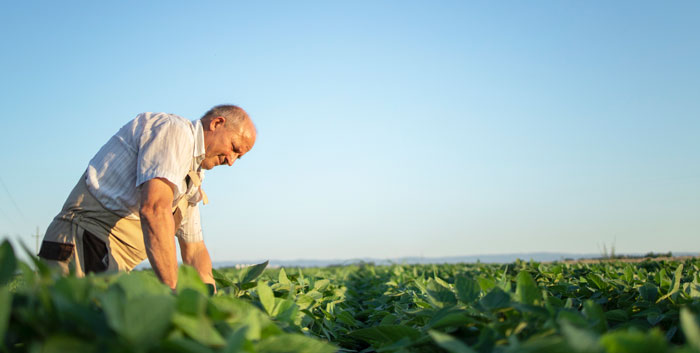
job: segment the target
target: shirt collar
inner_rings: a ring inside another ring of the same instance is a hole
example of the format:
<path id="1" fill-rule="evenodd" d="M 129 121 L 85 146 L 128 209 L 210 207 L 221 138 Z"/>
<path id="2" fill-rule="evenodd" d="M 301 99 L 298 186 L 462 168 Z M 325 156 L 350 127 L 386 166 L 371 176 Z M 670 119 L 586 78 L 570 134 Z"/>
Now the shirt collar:
<path id="1" fill-rule="evenodd" d="M 192 122 L 195 129 L 194 134 L 195 140 L 194 147 L 194 151 L 193 155 L 196 166 L 199 166 L 205 157 L 205 147 L 204 140 L 203 127 L 200 120 L 196 120 Z"/>

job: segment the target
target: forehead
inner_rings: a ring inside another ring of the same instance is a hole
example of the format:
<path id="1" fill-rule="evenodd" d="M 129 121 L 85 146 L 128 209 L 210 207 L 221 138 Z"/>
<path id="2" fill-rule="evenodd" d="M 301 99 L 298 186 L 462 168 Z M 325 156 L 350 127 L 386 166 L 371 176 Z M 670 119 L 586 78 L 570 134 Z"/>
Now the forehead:
<path id="1" fill-rule="evenodd" d="M 235 146 L 240 152 L 245 153 L 252 149 L 253 146 L 255 142 L 255 135 L 250 136 L 240 135 L 242 134 L 237 134 L 233 136 L 233 140 L 232 141 Z"/>

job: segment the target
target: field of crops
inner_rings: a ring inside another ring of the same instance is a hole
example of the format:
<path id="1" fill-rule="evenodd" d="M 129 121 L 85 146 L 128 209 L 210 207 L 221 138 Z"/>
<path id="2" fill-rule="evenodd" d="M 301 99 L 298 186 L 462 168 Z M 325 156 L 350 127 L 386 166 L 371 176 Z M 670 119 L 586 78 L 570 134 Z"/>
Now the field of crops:
<path id="1" fill-rule="evenodd" d="M 6 242 L 0 246 L 0 352 L 454 352 L 700 352 L 700 261 L 580 264 L 546 264 L 523 262 L 500 265 L 475 264 L 374 266 L 369 264 L 309 269 L 265 269 L 266 263 L 239 270 L 214 271 L 219 291 L 214 295 L 192 268 L 181 266 L 176 294 L 162 284 L 148 271 L 77 278 L 57 276 L 33 258 L 31 266 L 16 260 L 12 247 Z"/>

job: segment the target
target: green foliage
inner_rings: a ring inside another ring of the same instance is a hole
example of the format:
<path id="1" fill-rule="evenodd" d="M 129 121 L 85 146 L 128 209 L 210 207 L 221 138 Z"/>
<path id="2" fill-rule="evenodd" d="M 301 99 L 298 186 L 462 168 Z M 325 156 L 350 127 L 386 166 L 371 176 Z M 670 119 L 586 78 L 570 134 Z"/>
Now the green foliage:
<path id="1" fill-rule="evenodd" d="M 9 317 L 11 312 L 12 294 L 7 287 L 0 287 L 0 345 L 2 345 L 5 334 L 8 324 Z"/>
<path id="2" fill-rule="evenodd" d="M 84 277 L 59 277 L 32 257 L 33 267 L 17 261 L 9 244 L 0 247 L 0 285 L 0 352 L 320 352 L 451 352 L 455 353 L 518 352 L 700 352 L 700 261 L 579 264 L 543 264 L 519 261 L 508 265 L 465 264 L 376 266 L 369 264 L 302 269 L 267 269 L 267 262 L 238 270 L 228 269 L 213 271 L 219 292 L 213 295 L 193 268 L 181 266 L 175 293 L 160 283 L 150 271 Z M 22 280 L 15 279 L 18 269 Z"/>
<path id="3" fill-rule="evenodd" d="M 473 302 L 478 298 L 480 294 L 480 290 L 478 282 L 471 278 L 460 276 L 456 278 L 455 283 L 458 298 L 465 304 L 469 304 Z"/>
<path id="4" fill-rule="evenodd" d="M 299 329 L 292 326 L 298 312 L 293 301 L 282 301 L 274 307 L 281 309 L 278 317 L 288 320 L 278 322 L 253 304 L 250 299 L 238 299 L 248 295 L 248 291 L 240 290 L 245 294 L 221 293 L 213 296 L 192 267 L 184 266 L 180 267 L 177 287 L 175 293 L 158 281 L 152 272 L 139 271 L 125 274 L 90 275 L 84 278 L 58 276 L 35 258 L 31 258 L 40 273 L 35 273 L 25 264 L 17 262 L 10 244 L 0 247 L 0 260 L 7 268 L 22 269 L 24 281 L 11 292 L 7 284 L 0 287 L 0 352 L 266 352 L 304 351 L 309 352 L 333 352 L 337 348 L 321 339 L 305 336 Z M 261 264 L 240 277 L 249 283 L 260 276 L 266 265 Z M 273 304 L 277 301 L 269 286 L 262 284 L 260 288 L 267 288 Z M 14 277 L 14 272 L 2 278 Z M 243 285 L 232 281 L 231 285 Z"/>
<path id="5" fill-rule="evenodd" d="M 526 271 L 521 271 L 518 275 L 516 281 L 516 291 L 515 295 L 521 303 L 532 305 L 534 304 L 538 304 L 541 302 L 542 298 L 541 290 L 537 286 L 531 275 Z"/>
<path id="6" fill-rule="evenodd" d="M 687 308 L 682 308 L 680 315 L 681 325 L 689 343 L 692 347 L 698 351 L 700 351 L 700 324 L 698 321 L 699 316 L 694 314 Z"/>
<path id="7" fill-rule="evenodd" d="M 465 344 L 457 339 L 449 335 L 442 333 L 438 331 L 430 330 L 428 333 L 435 342 L 441 347 L 447 351 L 451 353 L 474 353 L 475 351 L 470 348 Z"/>
<path id="8" fill-rule="evenodd" d="M 11 281 L 14 277 L 16 268 L 16 259 L 11 245 L 8 240 L 4 240 L 0 246 L 0 285 L 4 285 Z"/>

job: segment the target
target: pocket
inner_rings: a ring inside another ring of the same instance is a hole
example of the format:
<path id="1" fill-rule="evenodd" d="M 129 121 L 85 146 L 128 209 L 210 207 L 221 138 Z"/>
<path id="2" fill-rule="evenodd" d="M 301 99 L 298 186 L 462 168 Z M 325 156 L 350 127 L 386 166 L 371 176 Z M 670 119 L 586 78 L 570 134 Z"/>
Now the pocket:
<path id="1" fill-rule="evenodd" d="M 83 256 L 85 268 L 85 273 L 93 272 L 98 273 L 107 270 L 109 263 L 108 251 L 105 243 L 97 237 L 86 230 L 83 231 Z"/>
<path id="2" fill-rule="evenodd" d="M 69 243 L 62 243 L 50 241 L 43 241 L 40 251 L 38 255 L 40 257 L 48 260 L 61 261 L 65 261 L 69 259 L 73 253 L 74 245 Z"/>

